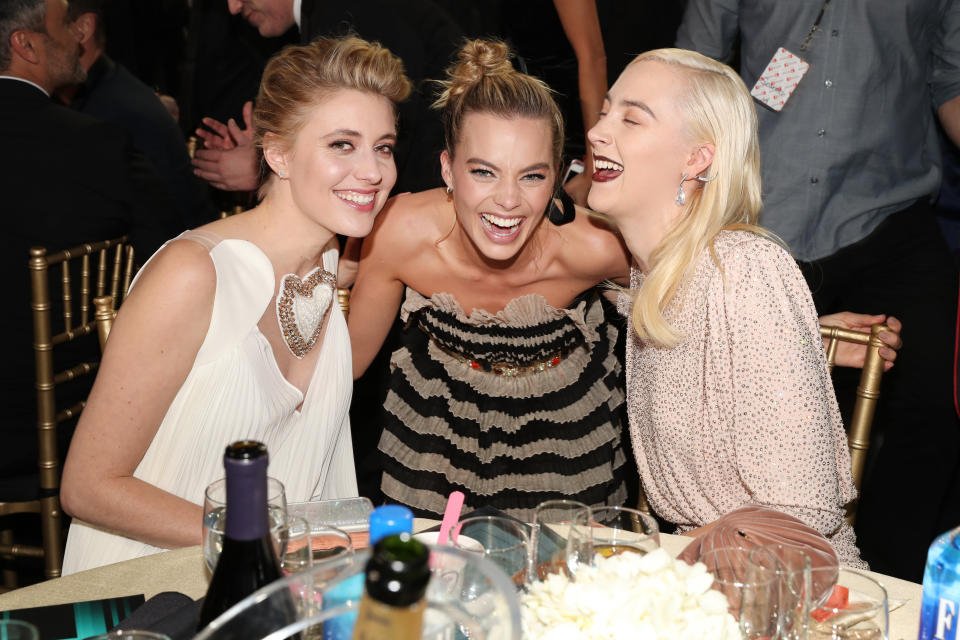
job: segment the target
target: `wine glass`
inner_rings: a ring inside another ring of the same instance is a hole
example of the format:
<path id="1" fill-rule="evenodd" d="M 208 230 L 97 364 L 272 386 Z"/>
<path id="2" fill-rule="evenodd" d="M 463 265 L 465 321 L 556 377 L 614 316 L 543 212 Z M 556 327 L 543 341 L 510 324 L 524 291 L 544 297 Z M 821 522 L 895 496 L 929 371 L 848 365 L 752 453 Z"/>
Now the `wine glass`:
<path id="1" fill-rule="evenodd" d="M 596 555 L 607 557 L 625 552 L 647 553 L 660 547 L 658 526 L 655 518 L 638 510 L 616 506 L 591 508 L 593 527 L 592 531 L 593 549 Z"/>
<path id="2" fill-rule="evenodd" d="M 580 502 L 568 500 L 552 500 L 541 503 L 535 510 L 531 542 L 532 565 L 534 569 L 531 579 L 544 579 L 549 575 L 555 573 L 563 573 L 573 578 L 576 571 L 580 566 L 592 564 L 593 555 L 590 507 Z"/>
<path id="3" fill-rule="evenodd" d="M 487 558 L 500 567 L 518 588 L 525 584 L 529 575 L 530 544 L 529 539 L 529 526 L 515 519 L 498 516 L 477 516 L 461 520 L 450 532 L 450 545 L 468 552 L 475 552 Z"/>
<path id="4" fill-rule="evenodd" d="M 779 621 L 777 608 L 779 589 L 776 568 L 750 561 L 750 551 L 744 547 L 732 546 L 711 549 L 702 553 L 697 561 L 704 563 L 714 579 L 712 587 L 724 594 L 728 602 L 730 614 L 737 619 L 744 637 L 748 640 L 777 637 Z"/>
<path id="5" fill-rule="evenodd" d="M 804 640 L 807 636 L 809 598 L 805 595 L 811 592 L 811 563 L 810 554 L 819 553 L 813 548 L 778 544 L 772 544 L 755 548 L 750 552 L 749 562 L 754 565 L 764 566 L 775 571 L 778 583 L 777 608 L 779 635 L 780 640 Z"/>
<path id="6" fill-rule="evenodd" d="M 208 485 L 204 493 L 202 546 L 207 567 L 212 574 L 222 549 L 222 539 L 224 534 L 226 521 L 226 479 L 222 478 Z M 275 534 L 286 523 L 287 505 L 283 484 L 276 478 L 268 477 L 267 497 L 268 505 L 268 511 L 271 523 L 271 532 Z"/>

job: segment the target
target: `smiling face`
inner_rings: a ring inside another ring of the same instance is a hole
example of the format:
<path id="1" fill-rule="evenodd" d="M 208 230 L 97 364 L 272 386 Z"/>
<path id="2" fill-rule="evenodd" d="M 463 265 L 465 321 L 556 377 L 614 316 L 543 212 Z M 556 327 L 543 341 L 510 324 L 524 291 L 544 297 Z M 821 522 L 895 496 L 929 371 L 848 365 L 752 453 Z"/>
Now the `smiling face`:
<path id="1" fill-rule="evenodd" d="M 368 235 L 396 180 L 393 151 L 396 140 L 395 117 L 391 102 L 383 96 L 351 89 L 342 89 L 326 96 L 310 115 L 288 149 L 283 150 L 274 142 L 264 141 L 264 155 L 272 170 L 285 178 L 271 188 L 289 189 L 294 204 L 303 214 L 333 233 L 354 237 L 362 237 Z"/>
<path id="2" fill-rule="evenodd" d="M 262 37 L 276 37 L 282 35 L 296 23 L 293 13 L 293 0 L 227 0 L 228 8 L 231 14 L 240 14 L 249 23 L 258 30 Z"/>
<path id="3" fill-rule="evenodd" d="M 520 117 L 505 118 L 482 112 L 468 114 L 464 119 L 460 137 L 452 158 L 446 150 L 441 156 L 443 179 L 453 190 L 453 200 L 459 225 L 479 253 L 490 260 L 499 261 L 514 258 L 525 245 L 540 223 L 554 188 L 556 172 L 553 162 L 552 135 L 550 124 L 546 119 Z"/>
<path id="4" fill-rule="evenodd" d="M 650 209 L 665 210 L 670 206 L 679 211 L 672 202 L 684 172 L 691 172 L 687 167 L 694 145 L 685 135 L 677 104 L 686 79 L 682 71 L 673 66 L 657 61 L 642 61 L 628 66 L 607 94 L 599 122 L 587 133 L 594 155 L 593 183 L 587 200 L 590 207 L 622 222 L 625 218 Z"/>

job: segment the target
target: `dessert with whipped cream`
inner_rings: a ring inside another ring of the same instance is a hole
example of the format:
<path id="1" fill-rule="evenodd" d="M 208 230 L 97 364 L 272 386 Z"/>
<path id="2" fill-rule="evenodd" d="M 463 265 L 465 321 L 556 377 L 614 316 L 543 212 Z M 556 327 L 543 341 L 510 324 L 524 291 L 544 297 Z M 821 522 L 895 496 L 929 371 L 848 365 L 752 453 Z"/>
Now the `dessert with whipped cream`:
<path id="1" fill-rule="evenodd" d="M 533 583 L 528 593 L 521 596 L 524 632 L 523 638 L 533 640 L 579 640 L 621 638 L 635 638 L 667 640 L 739 640 L 743 637 L 736 620 L 728 611 L 728 601 L 722 593 L 710 588 L 713 578 L 702 563 L 691 565 L 674 559 L 662 548 L 644 555 L 630 553 L 596 559 L 596 565 L 577 569 L 575 583 L 564 575 L 552 574 L 542 581 Z"/>

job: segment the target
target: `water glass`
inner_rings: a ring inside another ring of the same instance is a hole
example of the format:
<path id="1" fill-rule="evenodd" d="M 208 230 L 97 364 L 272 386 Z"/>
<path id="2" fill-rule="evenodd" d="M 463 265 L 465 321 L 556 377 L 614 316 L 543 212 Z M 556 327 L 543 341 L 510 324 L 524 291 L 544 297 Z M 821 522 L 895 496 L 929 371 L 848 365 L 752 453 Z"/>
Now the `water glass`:
<path id="1" fill-rule="evenodd" d="M 808 608 L 809 600 L 805 596 L 810 590 L 810 568 L 811 562 L 808 553 L 817 553 L 812 548 L 779 544 L 771 544 L 753 549 L 748 556 L 748 567 L 762 567 L 774 573 L 777 582 L 775 612 L 777 619 L 777 635 L 773 636 L 783 640 L 803 640 L 807 639 Z"/>
<path id="2" fill-rule="evenodd" d="M 515 519 L 497 516 L 478 516 L 461 520 L 450 532 L 450 545 L 468 552 L 474 549 L 478 542 L 481 548 L 477 553 L 485 557 L 501 568 L 519 589 L 526 583 L 529 575 L 530 546 L 529 539 L 529 526 Z"/>
<path id="3" fill-rule="evenodd" d="M 226 519 L 226 479 L 222 478 L 208 485 L 204 494 L 202 547 L 208 570 L 212 573 L 215 567 L 221 551 Z M 279 530 L 286 523 L 287 505 L 283 484 L 278 479 L 270 477 L 268 481 L 268 508 L 271 521 L 271 531 L 276 537 Z"/>
<path id="4" fill-rule="evenodd" d="M 549 574 L 562 573 L 574 578 L 577 569 L 581 566 L 592 564 L 593 554 L 591 523 L 592 517 L 590 507 L 582 503 L 569 500 L 552 500 L 541 503 L 535 510 L 531 542 L 532 579 L 545 579 Z"/>
<path id="5" fill-rule="evenodd" d="M 0 622 L 0 640 L 39 640 L 40 636 L 37 628 L 31 623 L 24 621 L 8 619 L 2 619 Z"/>
<path id="6" fill-rule="evenodd" d="M 305 519 L 300 517 L 288 517 L 283 524 L 274 533 L 274 541 L 276 545 L 277 556 L 280 560 L 282 571 L 286 576 L 309 568 L 312 564 L 311 539 L 311 528 Z"/>
<path id="7" fill-rule="evenodd" d="M 312 562 L 316 563 L 353 554 L 354 550 L 353 541 L 349 533 L 337 527 L 320 524 L 313 524 L 310 530 L 311 538 Z"/>
<path id="8" fill-rule="evenodd" d="M 596 555 L 607 557 L 625 552 L 647 553 L 660 547 L 658 526 L 655 518 L 638 510 L 616 506 L 596 507 L 591 509 L 594 527 L 592 531 L 593 549 Z"/>
<path id="9" fill-rule="evenodd" d="M 837 572 L 836 585 L 830 598 L 816 606 L 810 606 L 809 638 L 819 640 L 889 640 L 889 628 L 888 596 L 884 587 L 871 577 L 851 569 L 829 567 L 811 568 L 812 580 L 815 584 L 819 573 Z"/>

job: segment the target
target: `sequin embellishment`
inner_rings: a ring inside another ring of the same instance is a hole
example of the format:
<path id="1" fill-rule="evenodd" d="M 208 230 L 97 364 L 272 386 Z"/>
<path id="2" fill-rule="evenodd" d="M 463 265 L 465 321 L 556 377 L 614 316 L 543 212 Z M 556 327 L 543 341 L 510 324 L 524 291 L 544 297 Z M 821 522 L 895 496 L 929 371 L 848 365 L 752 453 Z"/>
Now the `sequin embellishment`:
<path id="1" fill-rule="evenodd" d="M 284 342 L 294 357 L 301 360 L 313 347 L 319 338 L 323 320 L 333 298 L 333 292 L 336 285 L 336 276 L 318 266 L 302 280 L 295 274 L 288 274 L 282 277 L 279 294 L 276 299 L 276 310 L 278 322 Z"/>

